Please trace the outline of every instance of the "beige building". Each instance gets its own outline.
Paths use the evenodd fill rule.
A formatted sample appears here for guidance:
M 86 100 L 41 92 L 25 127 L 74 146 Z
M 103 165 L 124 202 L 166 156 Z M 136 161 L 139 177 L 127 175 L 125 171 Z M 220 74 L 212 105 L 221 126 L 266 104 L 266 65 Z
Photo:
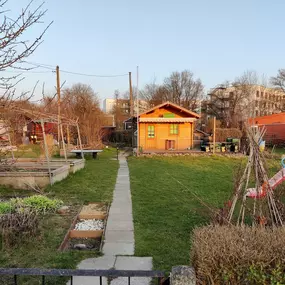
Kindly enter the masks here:
M 130 103 L 128 99 L 117 99 L 117 102 L 116 99 L 105 99 L 103 102 L 103 111 L 106 113 L 112 113 L 116 105 L 117 104 L 118 104 L 118 108 L 120 108 L 122 113 L 128 116 L 130 115 Z M 143 112 L 149 108 L 149 103 L 143 100 L 139 100 L 139 113 Z M 134 115 L 138 114 L 137 113 L 137 100 L 134 100 Z
M 269 88 L 259 85 L 237 86 L 229 86 L 231 87 L 221 85 L 215 88 L 211 89 L 209 96 L 210 96 L 208 105 L 210 110 L 214 114 L 218 114 L 225 120 L 231 120 L 231 112 L 235 107 L 235 112 L 240 117 L 237 119 L 241 120 L 245 119 L 249 117 L 255 117 L 274 114 L 279 113 L 284 109 L 285 97 L 285 93 L 279 90 L 273 88 Z

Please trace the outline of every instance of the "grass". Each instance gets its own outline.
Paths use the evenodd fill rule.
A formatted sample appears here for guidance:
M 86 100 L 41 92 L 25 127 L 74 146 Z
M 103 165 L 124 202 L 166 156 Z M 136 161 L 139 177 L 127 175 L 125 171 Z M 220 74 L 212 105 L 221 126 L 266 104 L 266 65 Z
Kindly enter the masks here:
M 129 158 L 129 163 L 133 205 L 136 247 L 135 254 L 139 256 L 152 256 L 154 261 L 154 269 L 170 271 L 172 266 L 190 264 L 190 236 L 193 228 L 208 223 L 215 208 L 223 207 L 224 203 L 230 199 L 233 188 L 233 177 L 238 168 L 246 160 L 239 158 L 233 158 L 217 156 L 205 157 L 201 156 L 193 157 L 189 156 L 175 157 L 157 157 L 148 158 Z M 270 161 L 271 173 L 280 168 L 279 161 Z
M 42 150 L 40 145 L 38 144 L 32 144 L 28 145 L 22 145 L 18 147 L 17 151 L 14 152 L 15 159 L 16 158 L 38 158 L 42 153 L 43 155 L 43 150 Z
M 98 156 L 98 160 L 87 159 L 85 169 L 81 170 L 62 181 L 48 187 L 45 191 L 49 197 L 54 197 L 63 200 L 66 205 L 71 206 L 72 211 L 71 215 L 61 216 L 56 214 L 47 216 L 42 219 L 40 224 L 41 234 L 36 238 L 29 242 L 20 244 L 19 248 L 13 249 L 5 248 L 1 251 L 0 258 L 0 267 L 55 268 L 75 268 L 80 261 L 85 258 L 97 256 L 98 252 L 90 252 L 72 251 L 60 252 L 57 250 L 71 224 L 81 205 L 88 202 L 102 202 L 111 203 L 117 172 L 118 162 L 109 159 L 116 155 L 114 150 L 108 149 Z M 14 190 L 3 187 L 0 190 L 0 198 L 15 195 L 31 194 L 32 193 L 24 190 Z M 28 279 L 24 278 L 22 281 L 27 282 L 22 284 L 39 284 L 39 278 L 32 278 Z M 59 280 L 55 280 L 49 276 L 47 284 L 61 284 Z M 62 280 L 62 284 L 66 281 Z

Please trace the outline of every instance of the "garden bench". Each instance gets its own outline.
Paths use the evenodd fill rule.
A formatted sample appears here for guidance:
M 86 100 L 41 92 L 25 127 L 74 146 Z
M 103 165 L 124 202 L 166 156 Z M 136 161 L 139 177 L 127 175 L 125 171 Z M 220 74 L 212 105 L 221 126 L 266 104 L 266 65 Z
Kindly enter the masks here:
M 84 153 L 92 153 L 93 158 L 95 159 L 97 158 L 97 154 L 103 151 L 101 150 L 85 149 L 81 150 L 79 149 L 75 149 L 70 151 L 71 153 L 75 153 L 78 158 L 82 157 L 81 156 L 82 151 Z

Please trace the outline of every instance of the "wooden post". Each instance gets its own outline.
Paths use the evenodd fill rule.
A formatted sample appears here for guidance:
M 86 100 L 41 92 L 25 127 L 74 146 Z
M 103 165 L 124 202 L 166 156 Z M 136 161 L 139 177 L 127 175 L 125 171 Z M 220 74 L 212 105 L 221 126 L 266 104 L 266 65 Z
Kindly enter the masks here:
M 61 98 L 60 93 L 60 83 L 59 70 L 59 66 L 56 66 L 56 77 L 57 89 L 58 103 L 57 101 L 58 105 L 58 137 L 59 147 L 60 145 L 60 122 L 61 110 L 60 106 L 61 102 L 60 103 Z
M 70 132 L 69 125 L 67 125 L 67 148 L 70 143 Z
M 129 85 L 130 101 L 130 116 L 133 117 L 134 115 L 134 103 L 133 96 L 132 85 L 131 72 L 129 72 Z
M 215 149 L 216 137 L 216 117 L 214 117 L 213 120 L 213 153 L 215 153 Z
M 137 88 L 136 93 L 137 99 L 136 97 L 137 101 L 137 115 L 136 113 L 137 121 L 137 156 L 139 155 L 140 149 L 139 151 L 140 145 L 140 133 L 139 126 L 140 128 L 139 119 L 139 66 L 137 66 Z
M 77 126 L 78 138 L 81 151 L 81 155 L 82 159 L 84 159 L 84 155 L 82 145 L 81 137 L 80 134 L 79 125 L 77 122 Z
M 61 122 L 60 123 L 60 129 L 62 141 L 64 154 L 65 158 L 66 163 L 67 161 L 67 154 L 65 144 L 63 132 L 63 128 Z
M 8 133 L 9 144 L 10 144 L 11 149 L 12 159 L 15 160 L 14 152 L 12 146 L 10 134 Z
M 48 147 L 46 139 L 44 124 L 44 120 L 42 118 L 41 120 L 41 124 L 43 135 L 44 142 L 45 154 L 47 162 L 49 175 L 50 182 L 51 186 L 53 184 L 52 181 L 51 173 L 50 164 L 49 156 Z

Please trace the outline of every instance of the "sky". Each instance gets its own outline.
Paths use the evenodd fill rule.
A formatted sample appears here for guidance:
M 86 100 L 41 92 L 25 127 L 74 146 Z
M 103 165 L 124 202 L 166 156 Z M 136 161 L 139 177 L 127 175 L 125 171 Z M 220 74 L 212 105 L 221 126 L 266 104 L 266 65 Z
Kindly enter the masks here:
M 173 71 L 191 70 L 196 78 L 200 78 L 205 87 L 205 91 L 227 80 L 233 80 L 247 70 L 254 70 L 268 77 L 276 75 L 279 68 L 285 68 L 284 34 L 285 20 L 285 0 L 115 0 L 46 0 L 43 8 L 48 10 L 43 19 L 44 23 L 31 28 L 24 36 L 30 40 L 38 36 L 49 22 L 54 21 L 44 36 L 44 41 L 27 61 L 55 66 L 59 64 L 60 70 L 96 75 L 120 75 L 132 72 L 134 85 L 136 85 L 136 67 L 139 66 L 139 89 L 155 79 L 158 84 Z M 64 87 L 69 87 L 78 82 L 88 84 L 97 92 L 101 102 L 106 98 L 113 98 L 114 90 L 118 89 L 122 93 L 128 89 L 128 76 L 114 77 L 96 77 L 75 75 L 60 72 L 60 80 L 65 83 Z M 17 92 L 31 90 L 37 81 L 39 81 L 35 94 L 36 99 L 41 97 L 43 81 L 45 85 L 45 94 L 54 94 L 56 81 L 55 74 L 51 69 L 38 68 L 32 72 L 45 72 L 43 73 L 25 72 L 25 80 L 18 85 Z M 11 15 L 16 15 L 28 1 L 24 0 L 8 0 L 7 7 Z M 33 8 L 43 1 L 34 0 Z

